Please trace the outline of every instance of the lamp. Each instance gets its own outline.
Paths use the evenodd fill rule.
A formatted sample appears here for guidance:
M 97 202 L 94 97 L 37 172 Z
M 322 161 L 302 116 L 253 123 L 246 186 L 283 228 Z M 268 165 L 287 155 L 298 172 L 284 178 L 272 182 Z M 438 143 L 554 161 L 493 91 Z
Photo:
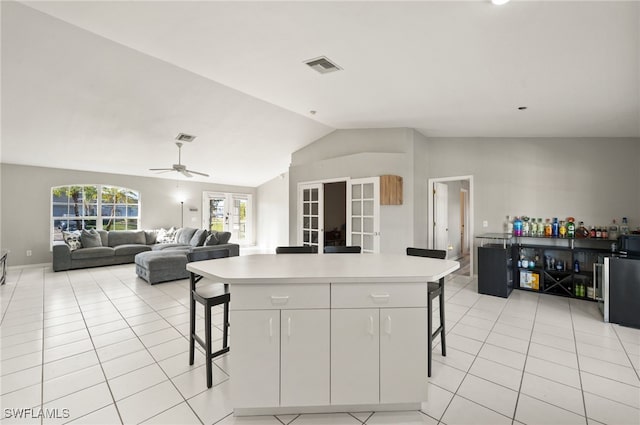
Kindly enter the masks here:
M 184 227 L 184 204 L 185 196 L 182 192 L 178 192 L 176 195 L 176 200 L 180 203 L 181 207 L 181 227 Z
M 511 0 L 491 0 L 492 4 L 495 5 L 503 5 L 509 2 Z

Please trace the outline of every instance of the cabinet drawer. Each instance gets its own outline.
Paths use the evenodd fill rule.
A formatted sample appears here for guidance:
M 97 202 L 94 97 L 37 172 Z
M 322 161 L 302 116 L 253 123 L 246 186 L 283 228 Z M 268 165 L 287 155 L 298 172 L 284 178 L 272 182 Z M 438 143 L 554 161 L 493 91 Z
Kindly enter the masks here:
M 330 304 L 330 286 L 328 283 L 316 284 L 294 284 L 240 284 L 231 286 L 231 295 L 230 310 L 279 309 L 302 309 L 329 308 Z
M 331 308 L 365 308 L 378 307 L 382 308 L 389 307 L 427 307 L 427 284 L 426 283 L 381 283 L 371 284 L 367 283 L 331 284 Z

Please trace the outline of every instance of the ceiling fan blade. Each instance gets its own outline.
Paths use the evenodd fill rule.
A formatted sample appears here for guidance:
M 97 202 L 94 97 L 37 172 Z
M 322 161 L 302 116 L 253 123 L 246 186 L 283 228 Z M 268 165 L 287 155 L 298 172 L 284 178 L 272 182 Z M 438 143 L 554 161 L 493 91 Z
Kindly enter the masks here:
M 193 177 L 192 174 L 190 174 L 188 170 L 184 169 L 186 170 L 180 170 L 179 172 L 184 175 L 184 176 L 189 178 Z
M 188 172 L 194 174 L 200 175 L 206 177 L 211 177 L 207 174 L 191 170 L 185 170 Z
M 150 168 L 152 169 L 148 169 L 151 171 L 173 171 L 173 168 Z

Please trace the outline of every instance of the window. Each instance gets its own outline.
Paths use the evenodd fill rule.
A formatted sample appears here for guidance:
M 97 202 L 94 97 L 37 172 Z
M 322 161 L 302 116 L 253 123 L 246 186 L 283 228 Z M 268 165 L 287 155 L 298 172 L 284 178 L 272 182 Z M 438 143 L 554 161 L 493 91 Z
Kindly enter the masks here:
M 203 215 L 204 227 L 211 230 L 232 232 L 231 241 L 243 245 L 249 245 L 253 243 L 251 229 L 251 194 L 205 192 L 203 198 Z
M 51 211 L 52 240 L 63 240 L 61 231 L 69 231 L 87 229 L 120 230 L 134 230 L 140 228 L 139 217 L 140 204 L 139 193 L 130 189 L 112 186 L 94 185 L 55 186 L 51 190 Z

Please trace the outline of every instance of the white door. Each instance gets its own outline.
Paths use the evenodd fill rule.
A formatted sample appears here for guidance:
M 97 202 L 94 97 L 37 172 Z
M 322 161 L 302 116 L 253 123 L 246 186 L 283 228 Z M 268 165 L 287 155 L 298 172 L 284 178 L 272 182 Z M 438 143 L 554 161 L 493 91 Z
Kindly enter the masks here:
M 328 308 L 316 310 L 282 310 L 281 317 L 281 384 L 280 397 L 282 406 L 297 406 L 328 405 L 330 401 L 330 355 L 329 351 L 330 331 L 330 316 Z
M 379 403 L 379 309 L 331 309 L 331 404 L 335 405 Z
M 353 179 L 349 181 L 348 186 L 347 194 L 349 201 L 348 208 L 348 212 L 350 216 L 347 221 L 347 245 L 362 246 L 362 253 L 380 253 L 380 200 L 379 177 L 370 177 L 372 178 Z
M 203 214 L 204 228 L 221 232 L 225 231 L 231 233 L 231 237 L 230 242 L 241 244 L 248 244 L 252 243 L 251 224 L 251 194 L 205 192 L 203 198 Z
M 231 372 L 233 379 L 231 387 L 233 406 L 238 408 L 247 407 L 279 407 L 280 371 L 280 310 L 253 310 L 251 311 L 231 311 L 230 321 L 233 325 L 233 354 L 230 358 Z
M 380 403 L 418 402 L 427 400 L 427 340 L 425 336 L 427 332 L 427 308 L 390 308 L 380 310 Z
M 434 185 L 433 201 L 434 209 L 433 238 L 434 236 L 433 245 L 434 249 L 441 250 L 447 250 L 449 244 L 448 225 L 448 186 L 444 183 L 436 182 Z
M 323 252 L 324 244 L 323 225 L 324 227 L 323 208 L 324 210 L 323 200 L 324 196 L 322 183 L 314 183 L 310 184 L 300 184 L 298 188 L 298 245 L 313 246 L 317 246 L 319 254 Z

